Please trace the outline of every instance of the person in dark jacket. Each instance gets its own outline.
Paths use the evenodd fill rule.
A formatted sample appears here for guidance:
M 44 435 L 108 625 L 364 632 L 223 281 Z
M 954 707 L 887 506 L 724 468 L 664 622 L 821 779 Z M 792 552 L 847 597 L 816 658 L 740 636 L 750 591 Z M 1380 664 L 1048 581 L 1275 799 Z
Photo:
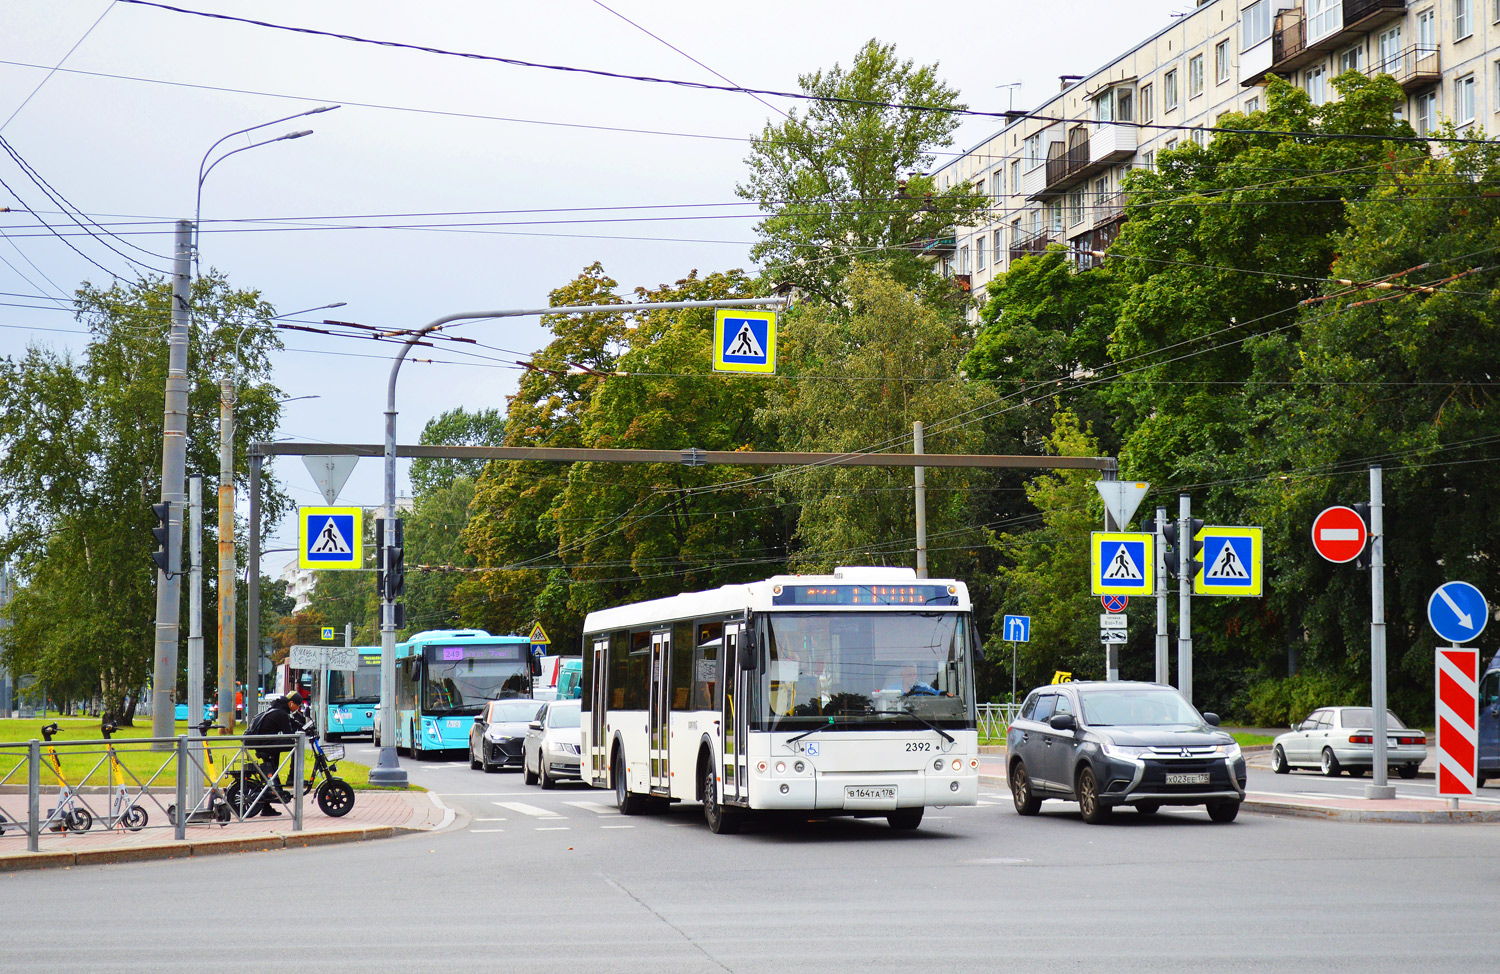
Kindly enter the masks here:
M 300 691 L 294 691 L 279 699 L 273 699 L 263 713 L 257 717 L 249 731 L 253 735 L 268 735 L 295 734 L 302 730 L 305 723 L 301 714 L 303 697 Z M 290 752 L 294 746 L 289 743 L 254 741 L 253 746 L 259 763 L 269 782 L 279 793 L 284 785 L 277 778 L 276 771 L 283 754 Z M 268 801 L 257 812 L 262 815 L 277 815 L 281 814 Z M 294 771 L 290 762 L 286 772 L 286 784 L 290 785 Z

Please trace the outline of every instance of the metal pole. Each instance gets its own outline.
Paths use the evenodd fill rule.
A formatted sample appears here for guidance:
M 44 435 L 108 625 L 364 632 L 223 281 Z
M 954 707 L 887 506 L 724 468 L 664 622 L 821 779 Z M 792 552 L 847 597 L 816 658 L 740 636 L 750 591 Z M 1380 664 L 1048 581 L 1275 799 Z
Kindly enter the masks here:
M 152 737 L 159 739 L 172 737 L 175 713 L 174 686 L 178 659 L 182 512 L 185 502 L 185 472 L 188 402 L 188 350 L 190 323 L 190 282 L 192 227 L 188 220 L 176 221 L 168 368 L 165 390 L 161 491 L 161 500 L 170 504 L 169 525 L 169 557 L 167 570 L 157 572 L 155 651 L 152 690 Z
M 28 744 L 28 830 L 27 847 L 29 852 L 39 852 L 40 814 L 40 742 L 32 738 Z
M 304 784 L 305 762 L 305 751 L 307 744 L 307 735 L 303 732 L 299 731 L 296 736 L 296 742 L 292 765 L 293 780 L 293 831 L 301 831 L 303 827 Z M 326 663 L 323 671 L 326 673 Z
M 190 810 L 197 806 L 188 804 L 188 780 L 190 766 L 187 756 L 187 736 L 179 736 L 176 741 L 176 798 L 175 839 L 184 840 L 187 821 L 190 816 Z
M 1156 561 L 1156 655 L 1155 678 L 1157 683 L 1166 684 L 1170 681 L 1170 659 L 1168 625 L 1168 579 L 1163 530 L 1166 523 L 1166 507 L 1157 507 L 1155 519 L 1156 529 L 1155 547 L 1158 553 Z
M 202 542 L 202 477 L 195 475 L 189 479 L 189 508 L 190 600 L 186 699 L 188 736 L 196 740 L 202 738 L 196 728 L 203 718 L 205 681 L 204 639 L 202 625 L 202 597 L 203 579 Z M 178 809 L 197 809 L 203 795 L 203 785 L 200 776 L 190 775 L 185 788 L 179 784 L 179 792 L 187 794 L 185 802 L 179 802 Z M 201 744 L 190 744 L 195 760 L 201 760 Z
M 234 722 L 234 689 L 237 660 L 236 592 L 235 511 L 236 499 L 233 460 L 234 420 L 233 413 L 235 394 L 233 379 L 225 377 L 220 383 L 220 424 L 218 506 L 218 639 L 220 724 L 232 730 Z M 247 718 L 249 701 L 253 695 L 252 682 L 248 675 L 243 688 Z
M 927 524 L 926 518 L 925 466 L 916 466 L 914 470 L 916 545 L 916 574 L 918 578 L 928 578 Z M 913 454 L 924 455 L 923 423 L 916 420 L 913 424 Z
M 261 679 L 260 668 L 262 657 L 259 628 L 260 616 L 260 504 L 262 455 L 252 453 L 250 457 L 250 492 L 249 515 L 247 609 L 247 659 L 253 660 L 256 692 L 246 694 L 245 717 L 247 727 L 258 711 L 258 693 Z
M 1373 722 L 1373 783 L 1365 787 L 1366 799 L 1391 799 L 1395 797 L 1395 787 L 1388 784 L 1386 648 L 1384 593 L 1383 509 L 1383 468 L 1377 464 L 1370 467 L 1370 555 L 1372 621 L 1371 626 L 1371 667 Z
M 1193 694 L 1191 617 L 1191 600 L 1193 583 L 1190 572 L 1192 546 L 1191 527 L 1191 497 L 1187 494 L 1179 494 L 1178 554 L 1179 558 L 1179 629 L 1178 652 L 1178 689 L 1191 704 Z
M 7 565 L 0 561 L 0 648 L 6 644 L 3 635 L 10 627 L 10 621 L 3 611 L 12 600 L 11 581 Z M 0 667 L 0 718 L 10 718 L 14 693 L 12 676 L 7 669 Z
M 1012 672 L 1012 693 L 1010 698 L 1010 702 L 1013 707 L 1016 703 L 1017 679 L 1018 643 L 1013 641 L 1012 644 L 1013 649 Z

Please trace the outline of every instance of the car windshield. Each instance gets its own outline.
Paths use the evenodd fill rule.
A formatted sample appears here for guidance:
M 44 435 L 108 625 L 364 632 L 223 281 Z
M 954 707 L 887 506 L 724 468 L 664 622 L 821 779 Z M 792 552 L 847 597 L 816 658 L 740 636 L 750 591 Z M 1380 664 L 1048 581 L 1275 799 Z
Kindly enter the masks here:
M 554 728 L 580 728 L 581 709 L 576 706 L 553 706 L 548 713 L 548 726 Z
M 540 706 L 536 701 L 524 699 L 497 701 L 490 705 L 489 722 L 509 723 L 529 722 L 534 719 Z
M 1342 713 L 1342 727 L 1347 728 L 1373 728 L 1373 708 L 1345 708 Z M 1387 724 L 1390 729 L 1404 729 L 1405 725 L 1392 713 L 1387 710 Z
M 891 721 L 913 722 L 912 714 L 948 727 L 962 727 L 970 718 L 973 697 L 968 620 L 965 614 L 950 612 L 782 612 L 765 616 L 766 659 L 755 688 L 757 724 L 767 729 L 804 730 L 836 720 L 839 726 L 868 721 L 888 726 Z
M 1174 690 L 1121 689 L 1083 692 L 1079 694 L 1085 723 L 1091 726 L 1134 726 L 1201 725 L 1203 721 L 1195 709 Z

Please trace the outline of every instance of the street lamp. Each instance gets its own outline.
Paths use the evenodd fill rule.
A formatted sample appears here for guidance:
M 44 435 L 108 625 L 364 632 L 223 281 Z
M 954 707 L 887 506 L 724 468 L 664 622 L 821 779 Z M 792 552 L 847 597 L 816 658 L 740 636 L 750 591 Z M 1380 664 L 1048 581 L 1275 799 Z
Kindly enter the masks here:
M 239 344 L 246 332 L 242 332 L 236 342 L 234 362 L 220 382 L 220 470 L 218 492 L 219 533 L 218 542 L 218 642 L 219 664 L 218 696 L 220 720 L 229 731 L 233 730 L 237 627 L 235 593 L 237 571 L 234 541 L 234 524 L 236 497 L 233 460 L 235 381 L 239 358 Z M 313 134 L 311 130 L 299 130 L 230 150 L 209 161 L 219 147 L 233 137 L 298 118 L 333 110 L 341 106 L 331 104 L 232 132 L 216 141 L 202 156 L 197 178 L 192 252 L 195 266 L 201 268 L 198 243 L 201 230 L 201 204 L 203 187 L 208 176 L 219 164 L 234 155 L 269 144 L 298 139 Z M 259 652 L 250 652 L 247 646 L 247 678 L 244 685 L 244 716 L 248 724 L 257 709 L 257 697 Z

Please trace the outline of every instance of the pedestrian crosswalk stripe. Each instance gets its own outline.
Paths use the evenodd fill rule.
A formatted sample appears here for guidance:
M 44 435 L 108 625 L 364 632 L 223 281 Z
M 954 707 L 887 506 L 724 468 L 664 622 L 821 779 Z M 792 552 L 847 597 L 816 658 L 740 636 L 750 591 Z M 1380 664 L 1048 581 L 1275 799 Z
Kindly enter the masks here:
M 587 801 L 567 801 L 563 804 L 600 814 L 608 814 L 617 813 L 617 809 L 611 806 L 600 803 Z
M 551 818 L 558 818 L 563 817 L 554 811 L 519 802 L 493 802 L 500 807 L 534 817 Z

